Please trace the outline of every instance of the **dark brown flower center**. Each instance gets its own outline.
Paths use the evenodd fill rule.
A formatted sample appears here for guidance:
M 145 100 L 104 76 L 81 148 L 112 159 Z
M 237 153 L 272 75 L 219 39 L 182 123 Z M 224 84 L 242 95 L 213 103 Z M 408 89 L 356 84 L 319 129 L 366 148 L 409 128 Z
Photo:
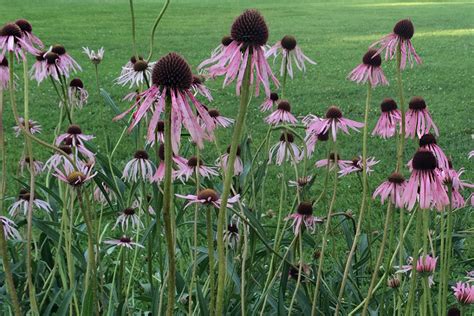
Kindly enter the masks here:
M 137 58 L 134 54 L 134 56 L 131 56 L 130 61 L 132 64 L 135 64 L 137 60 Z M 138 60 L 143 60 L 143 57 L 142 56 L 138 56 Z
M 317 139 L 320 141 L 327 141 L 329 138 L 329 131 L 324 132 L 326 133 L 322 133 L 317 135 Z
M 251 9 L 243 12 L 240 16 L 236 18 L 231 28 L 231 37 L 238 42 L 245 43 L 252 46 L 261 46 L 266 44 L 268 39 L 269 34 L 267 26 L 265 21 L 262 15 L 256 10 Z
M 297 43 L 297 42 L 294 36 L 288 35 L 286 35 L 282 38 L 281 43 L 282 47 L 288 51 L 290 51 L 294 49 L 296 47 Z
M 73 152 L 72 151 L 71 146 L 64 145 L 60 145 L 59 148 L 64 152 L 69 155 Z
M 413 23 L 409 20 L 407 18 L 396 23 L 393 30 L 394 33 L 406 40 L 408 40 L 412 38 L 414 34 L 414 27 Z
M 84 85 L 81 79 L 77 78 L 73 78 L 75 79 L 72 79 L 70 83 L 70 87 L 81 88 L 81 89 L 84 88 Z
M 67 133 L 73 135 L 78 135 L 82 134 L 82 132 L 81 128 L 77 125 L 70 125 L 67 130 Z
M 161 161 L 162 159 L 163 163 L 165 159 L 165 148 L 164 144 L 160 144 L 159 150 L 158 151 L 158 155 Z
M 135 214 L 136 213 L 134 208 L 127 208 L 123 210 L 123 214 L 127 216 L 131 216 Z
M 419 141 L 419 146 L 421 147 L 434 144 L 438 144 L 437 143 L 436 139 L 434 135 L 430 133 L 427 133 L 422 136 Z
M 210 109 L 208 112 L 208 113 L 212 118 L 216 118 L 220 116 L 220 114 L 218 110 L 216 109 Z
M 79 171 L 73 171 L 67 176 L 67 180 L 69 184 L 75 186 L 81 186 L 86 176 L 81 172 Z
M 291 110 L 291 106 L 289 102 L 287 101 L 280 101 L 278 104 L 277 108 L 280 110 L 287 111 L 285 112 L 290 112 Z
M 22 37 L 22 35 L 21 30 L 19 26 L 13 23 L 7 23 L 9 24 L 5 24 L 1 30 L 0 28 L 0 36 L 11 36 L 15 37 L 15 40 Z
M 192 84 L 197 85 L 201 85 L 203 83 L 204 79 L 204 77 L 199 75 L 193 75 Z
M 409 108 L 413 110 L 422 110 L 426 108 L 426 104 L 424 99 L 421 97 L 415 96 L 414 98 L 413 96 L 409 103 Z
M 173 52 L 161 58 L 155 65 L 153 69 L 152 76 L 152 81 L 155 86 L 160 86 L 175 89 L 185 90 L 190 88 L 192 83 L 193 77 L 190 67 L 184 58 L 177 54 Z
M 335 161 L 336 156 L 335 153 L 330 153 L 329 158 L 331 161 Z M 340 158 L 339 154 L 337 154 L 337 155 L 337 159 L 339 162 Z
M 48 52 L 44 57 L 49 65 L 54 65 L 59 58 L 59 55 L 53 52 Z
M 381 103 L 380 105 L 382 113 L 383 112 L 390 112 L 397 109 L 397 103 L 391 98 L 385 98 Z
M 30 23 L 26 20 L 24 19 L 20 19 L 15 22 L 15 23 L 21 30 L 22 31 L 27 33 L 31 33 L 32 31 L 32 27 Z
M 240 156 L 241 152 L 240 144 L 237 148 L 237 154 L 235 155 Z M 230 144 L 227 148 L 226 152 L 229 154 L 230 154 L 231 145 L 230 147 Z
M 36 60 L 41 62 L 45 60 L 45 59 L 44 55 L 48 52 L 44 51 L 42 51 L 38 53 L 35 57 Z
M 159 122 L 158 120 L 157 127 L 157 131 L 163 133 L 161 132 L 165 132 L 164 131 L 165 126 L 164 121 L 160 120 Z
M 365 65 L 369 65 L 375 67 L 380 67 L 382 60 L 380 56 L 380 54 L 375 54 L 378 52 L 377 51 L 373 49 L 369 49 L 364 55 L 362 60 Z
M 134 71 L 137 72 L 144 72 L 148 67 L 148 62 L 144 60 L 137 60 L 133 65 Z
M 8 67 L 8 62 L 7 58 L 2 58 L 4 59 L 0 60 L 0 66 L 7 67 Z
M 228 232 L 235 234 L 238 234 L 239 233 L 238 226 L 233 224 L 233 223 L 229 224 L 228 225 L 228 229 L 227 227 Z
M 404 176 L 401 174 L 397 172 L 393 172 L 388 178 L 388 181 L 392 183 L 399 184 L 403 183 L 405 180 Z
M 282 142 L 286 142 L 287 140 L 287 142 L 292 143 L 294 142 L 294 138 L 293 134 L 292 134 L 289 132 L 283 132 L 280 137 L 280 141 Z
M 271 101 L 276 102 L 279 98 L 278 94 L 274 92 L 271 92 L 270 96 L 270 100 L 273 100 Z
M 137 150 L 134 155 L 134 158 L 139 159 L 148 160 L 149 158 L 149 157 L 148 153 L 144 150 Z
M 413 169 L 418 170 L 427 170 L 427 171 L 436 169 L 437 167 L 437 162 L 436 158 L 432 152 L 430 151 L 425 151 L 419 150 L 414 156 L 412 162 Z
M 336 106 L 330 106 L 327 111 L 326 114 L 326 118 L 331 119 L 338 119 L 342 118 L 342 113 L 340 109 Z
M 192 156 L 194 157 L 189 158 L 187 162 L 187 165 L 192 168 L 194 168 L 198 166 L 198 165 L 202 165 L 202 161 L 196 157 Z
M 231 44 L 233 40 L 232 39 L 230 36 L 226 35 L 227 36 L 223 36 L 222 40 L 221 38 L 221 43 L 223 46 L 227 46 Z
M 120 242 L 123 243 L 131 243 L 131 238 L 124 236 L 123 235 L 120 239 Z
M 62 45 L 57 44 L 53 46 L 52 51 L 53 52 L 61 56 L 62 54 L 63 56 L 66 52 L 66 50 L 64 46 Z
M 313 207 L 311 202 L 302 202 L 298 205 L 297 209 L 297 213 L 301 215 L 306 215 L 304 216 L 312 215 L 313 211 Z
M 212 189 L 205 189 L 201 191 L 198 194 L 197 198 L 200 200 L 204 200 L 207 202 L 216 202 L 219 198 L 218 194 Z

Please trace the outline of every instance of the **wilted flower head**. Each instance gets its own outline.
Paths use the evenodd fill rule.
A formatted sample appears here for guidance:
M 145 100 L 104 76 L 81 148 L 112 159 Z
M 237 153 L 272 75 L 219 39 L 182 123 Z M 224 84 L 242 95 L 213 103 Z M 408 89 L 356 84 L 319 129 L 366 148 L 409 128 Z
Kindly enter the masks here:
M 382 70 L 381 66 L 382 60 L 380 56 L 378 55 L 376 50 L 370 49 L 365 53 L 362 59 L 362 63 L 357 66 L 348 76 L 349 79 L 358 83 L 364 83 L 369 82 L 372 87 L 379 85 L 388 85 L 388 82 Z
M 208 112 L 213 121 L 215 125 L 215 126 L 219 126 L 225 128 L 229 127 L 230 126 L 234 123 L 234 119 L 229 118 L 222 116 L 218 110 L 216 109 L 209 109 Z
M 387 35 L 378 41 L 372 44 L 370 47 L 380 46 L 377 52 L 378 53 L 385 51 L 385 60 L 392 59 L 396 54 L 398 47 L 400 47 L 401 56 L 400 65 L 400 69 L 404 69 L 406 67 L 407 61 L 413 66 L 414 62 L 420 64 L 422 63 L 421 59 L 417 54 L 411 42 L 411 38 L 413 37 L 414 33 L 414 26 L 412 22 L 408 19 L 404 19 L 397 22 L 393 29 L 393 32 Z
M 359 158 L 354 158 L 351 163 L 352 164 L 348 164 L 343 168 L 339 171 L 340 177 L 345 176 L 351 173 L 356 172 L 362 172 L 363 170 L 363 161 L 361 156 L 357 157 Z M 380 161 L 376 161 L 374 157 L 368 157 L 366 161 L 366 173 L 369 174 L 373 171 L 372 167 L 378 163 Z
M 264 49 L 268 39 L 269 32 L 265 21 L 262 15 L 256 10 L 246 10 L 239 16 L 235 20 L 231 28 L 231 41 L 226 47 L 222 47 L 221 51 L 210 58 L 202 62 L 198 68 L 205 68 L 211 77 L 225 75 L 223 86 L 228 85 L 237 78 L 236 91 L 237 95 L 239 95 L 247 65 L 249 62 L 250 78 L 250 83 L 255 83 L 255 95 L 259 95 L 260 84 L 263 85 L 266 95 L 270 96 L 270 78 L 277 87 L 280 84 L 273 74 L 265 56 Z
M 278 102 L 277 108 L 275 111 L 265 118 L 265 120 L 268 124 L 272 125 L 276 125 L 282 123 L 296 124 L 298 122 L 297 120 L 291 112 L 291 106 L 289 102 L 285 100 L 282 100 Z
M 282 55 L 282 61 L 280 69 L 280 75 L 283 76 L 285 71 L 285 67 L 288 74 L 293 79 L 293 62 L 300 71 L 304 72 L 306 71 L 305 60 L 311 64 L 315 65 L 317 63 L 305 56 L 301 49 L 297 44 L 296 38 L 291 35 L 286 35 L 273 46 L 266 52 L 266 57 L 272 56 L 272 54 L 275 58 L 279 55 L 280 51 Z
M 302 177 L 299 177 L 296 181 L 292 180 L 288 181 L 289 186 L 296 187 L 297 189 L 301 189 L 310 184 L 313 178 L 310 176 L 306 176 Z
M 95 51 L 90 49 L 87 47 L 83 47 L 83 52 L 87 55 L 90 60 L 94 65 L 98 65 L 102 61 L 104 54 L 104 49 L 102 46 L 96 53 Z
M 36 121 L 29 119 L 28 122 L 28 128 L 30 133 L 32 134 L 36 134 L 41 132 L 42 128 L 40 124 Z M 22 130 L 21 126 L 22 127 L 25 127 L 25 122 L 23 117 L 19 117 L 19 121 L 20 125 L 14 126 L 13 128 L 15 132 L 15 136 L 17 137 L 21 134 Z
M 70 83 L 68 89 L 68 93 L 70 105 L 75 107 L 82 108 L 85 103 L 86 105 L 88 98 L 88 92 L 84 89 L 84 85 L 81 79 L 77 78 L 74 78 Z
M 34 157 L 30 157 L 26 156 L 21 159 L 19 163 L 20 167 L 20 171 L 22 175 L 24 173 L 24 169 L 27 168 L 31 173 L 31 167 L 30 163 L 32 162 L 32 167 L 33 167 L 32 171 L 35 176 L 43 171 L 44 163 L 38 160 L 37 161 Z
M 449 199 L 443 187 L 436 158 L 431 151 L 420 149 L 414 156 L 412 160 L 412 173 L 402 197 L 404 204 L 408 210 L 412 210 L 417 200 L 418 200 L 421 209 L 428 209 L 435 206 L 438 210 L 442 210 L 443 207 L 449 204 Z
M 26 36 L 24 32 L 20 27 L 20 26 L 14 23 L 6 23 L 0 30 L 0 61 L 10 52 L 14 53 L 17 59 L 25 59 L 26 57 L 24 53 L 27 52 L 31 54 L 36 55 L 38 51 L 31 43 L 31 40 Z
M 400 279 L 396 276 L 392 276 L 394 277 L 389 277 L 387 280 L 387 286 L 391 288 L 395 289 L 399 287 L 401 283 Z
M 17 229 L 16 230 L 16 225 L 13 221 L 8 218 L 4 216 L 0 216 L 0 221 L 3 227 L 4 233 L 4 235 L 6 239 L 10 239 L 21 240 L 21 237 Z
M 144 246 L 138 243 L 134 242 L 133 243 L 133 239 L 124 235 L 124 236 L 120 237 L 122 238 L 109 240 L 104 241 L 105 244 L 109 244 L 110 245 L 124 247 L 129 249 L 133 249 L 133 247 L 137 247 L 144 248 Z
M 174 177 L 179 179 L 182 181 L 188 181 L 190 177 L 194 175 L 197 171 L 201 177 L 208 178 L 219 175 L 218 174 L 214 167 L 209 167 L 204 165 L 202 160 L 198 158 L 194 156 L 185 161 L 177 163 L 178 168 L 175 172 Z
M 374 200 L 379 195 L 381 200 L 382 205 L 387 198 L 396 206 L 400 208 L 403 207 L 403 203 L 402 196 L 404 191 L 407 184 L 403 175 L 397 172 L 393 172 L 388 178 L 387 181 L 383 182 L 375 191 L 373 195 Z
M 237 153 L 234 164 L 234 169 L 233 167 L 234 172 L 234 176 L 236 176 L 240 175 L 243 171 L 243 163 L 241 157 L 241 150 L 239 145 L 237 148 Z M 229 158 L 230 150 L 231 146 L 229 145 L 227 148 L 226 153 L 225 153 L 219 157 L 216 161 L 216 165 L 220 166 L 220 167 L 223 171 L 227 170 L 228 158 Z
M 297 208 L 296 213 L 291 214 L 284 220 L 293 220 L 292 224 L 295 236 L 300 234 L 302 225 L 311 232 L 315 231 L 317 223 L 323 223 L 324 221 L 317 217 L 313 216 L 313 207 L 312 202 L 301 202 Z
M 207 137 L 212 137 L 215 126 L 214 122 L 205 107 L 196 99 L 191 90 L 192 80 L 192 73 L 190 67 L 183 57 L 175 53 L 169 53 L 160 59 L 153 68 L 152 77 L 152 86 L 144 92 L 140 94 L 137 102 L 125 112 L 115 118 L 119 120 L 136 108 L 129 130 L 130 132 L 142 119 L 149 112 L 153 113 L 148 125 L 147 140 L 152 142 L 155 137 L 155 132 L 161 115 L 164 111 L 165 107 L 165 103 L 168 98 L 172 105 L 172 143 L 175 150 L 179 148 L 181 129 L 182 125 L 187 129 L 194 142 L 201 148 L 203 147 L 203 140 Z M 199 123 L 198 116 L 204 122 L 205 130 Z M 193 104 L 197 114 L 190 108 Z
M 314 119 L 309 122 L 307 126 L 307 133 L 325 134 L 326 132 L 330 132 L 334 141 L 336 141 L 338 128 L 342 131 L 347 134 L 349 133 L 348 127 L 358 132 L 358 128 L 362 128 L 365 124 L 348 119 L 344 118 L 341 110 L 336 106 L 330 106 L 327 111 L 324 119 Z
M 29 206 L 30 198 L 33 198 L 33 207 L 37 209 L 46 211 L 48 213 L 52 211 L 50 205 L 45 201 L 37 199 L 35 195 L 31 196 L 31 193 L 26 190 L 22 189 L 19 194 L 18 200 L 11 205 L 9 209 L 9 214 L 13 217 L 21 213 L 25 216 L 27 216 Z
M 413 97 L 409 103 L 409 108 L 406 114 L 406 137 L 414 138 L 416 134 L 418 138 L 421 138 L 423 134 L 429 133 L 432 127 L 437 137 L 439 134 L 437 126 L 435 125 L 427 108 L 425 101 L 422 97 Z
M 380 106 L 381 110 L 381 114 L 373 131 L 371 135 L 378 135 L 385 139 L 394 136 L 396 131 L 397 125 L 399 125 L 401 121 L 401 112 L 397 108 L 397 104 L 394 100 L 390 98 L 385 98 L 382 102 Z
M 189 201 L 184 208 L 186 208 L 191 205 L 196 203 L 208 206 L 212 206 L 216 208 L 220 208 L 222 202 L 217 192 L 212 189 L 204 189 L 199 191 L 197 195 L 185 195 L 175 194 L 177 197 L 185 199 Z M 239 202 L 240 196 L 238 194 L 228 199 L 227 204 L 227 208 L 232 208 L 233 203 Z

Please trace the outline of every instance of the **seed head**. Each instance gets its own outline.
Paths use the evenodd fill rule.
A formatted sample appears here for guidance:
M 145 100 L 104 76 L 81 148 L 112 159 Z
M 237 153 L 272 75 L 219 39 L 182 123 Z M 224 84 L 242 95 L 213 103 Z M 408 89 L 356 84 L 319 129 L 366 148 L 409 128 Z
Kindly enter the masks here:
M 231 28 L 231 37 L 235 40 L 239 42 L 247 44 L 251 46 L 262 46 L 266 44 L 268 39 L 269 34 L 267 26 L 265 21 L 262 15 L 256 10 L 251 9 L 243 12 L 240 16 L 236 18 Z
M 282 38 L 281 43 L 282 47 L 288 51 L 290 51 L 294 49 L 296 47 L 297 43 L 297 42 L 294 36 L 288 35 L 286 35 Z
M 153 69 L 152 76 L 152 81 L 155 86 L 159 86 L 176 89 L 183 90 L 189 89 L 191 86 L 193 78 L 192 72 L 188 64 L 185 59 L 178 54 L 173 52 L 161 58 L 155 65 Z
M 417 96 L 414 97 L 413 96 L 409 103 L 409 108 L 413 110 L 422 110 L 426 108 L 426 104 L 425 100 L 421 97 Z
M 30 23 L 25 19 L 20 19 L 15 22 L 15 23 L 21 30 L 22 31 L 27 33 L 31 33 L 32 31 L 32 27 Z
M 81 128 L 77 125 L 70 125 L 67 130 L 67 133 L 73 135 L 78 135 L 82 134 L 82 132 Z
M 310 202 L 302 202 L 298 205 L 297 209 L 297 213 L 301 215 L 306 215 L 304 216 L 312 215 L 313 211 L 312 203 Z
M 404 176 L 401 174 L 397 172 L 393 172 L 388 178 L 388 181 L 392 183 L 399 184 L 403 183 L 405 180 Z
M 208 202 L 208 203 L 212 202 L 216 202 L 219 198 L 218 194 L 212 189 L 204 189 L 199 192 L 197 198 L 200 200 L 204 200 Z
M 81 79 L 77 78 L 73 78 L 75 79 L 72 79 L 69 86 L 72 87 L 76 88 L 80 88 L 83 89 L 84 87 L 84 85 Z
M 86 177 L 82 172 L 78 171 L 73 171 L 67 176 L 67 180 L 70 185 L 75 186 L 80 186 L 82 185 L 84 180 Z
M 137 150 L 134 155 L 134 158 L 139 159 L 148 160 L 149 158 L 149 157 L 148 153 L 144 150 Z
M 434 144 L 438 144 L 437 143 L 436 139 L 434 135 L 430 133 L 427 133 L 422 136 L 419 141 L 419 146 L 421 147 Z
M 20 28 L 17 24 L 12 23 L 8 23 L 4 25 L 2 29 L 0 29 L 0 36 L 11 36 L 15 37 L 15 43 L 17 39 L 22 37 L 22 32 Z
M 369 49 L 364 55 L 362 60 L 365 65 L 368 65 L 374 67 L 380 67 L 382 60 L 380 56 L 380 54 L 376 54 L 377 52 L 377 50 L 371 49 Z
M 52 52 L 53 52 L 61 56 L 62 54 L 63 56 L 66 52 L 66 50 L 64 46 L 59 44 L 57 44 L 52 47 Z
M 380 105 L 382 113 L 383 112 L 390 112 L 397 109 L 397 103 L 391 98 L 385 98 L 381 103 Z
M 408 40 L 412 38 L 414 34 L 414 27 L 413 23 L 409 20 L 405 19 L 398 22 L 397 22 L 393 29 L 393 32 L 405 40 Z
M 271 92 L 270 96 L 270 100 L 273 100 L 271 101 L 276 102 L 279 98 L 278 94 L 275 92 Z
M 327 111 L 326 114 L 326 118 L 331 119 L 338 119 L 342 118 L 342 111 L 336 106 L 330 106 Z
M 435 170 L 437 167 L 437 162 L 436 158 L 432 152 L 430 151 L 423 150 L 419 150 L 414 156 L 412 160 L 412 163 L 413 169 L 417 170 L 428 171 Z
M 288 112 L 291 112 L 291 106 L 289 102 L 285 100 L 283 100 L 279 102 L 277 107 L 280 111 L 281 110 Z
M 135 72 L 145 72 L 148 67 L 148 62 L 144 60 L 139 60 L 134 63 L 133 62 L 133 67 Z
M 283 142 L 288 141 L 286 142 L 293 143 L 294 141 L 294 137 L 292 133 L 288 132 L 283 132 L 280 137 L 280 141 Z

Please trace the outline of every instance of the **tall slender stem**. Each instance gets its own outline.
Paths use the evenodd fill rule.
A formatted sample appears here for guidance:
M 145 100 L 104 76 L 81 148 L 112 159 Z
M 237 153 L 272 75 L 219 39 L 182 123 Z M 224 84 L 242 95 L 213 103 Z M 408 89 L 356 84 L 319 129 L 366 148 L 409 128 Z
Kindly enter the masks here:
M 245 122 L 245 118 L 249 101 L 250 101 L 250 89 L 251 63 L 252 55 L 250 52 L 248 59 L 243 78 L 241 93 L 240 107 L 233 134 L 230 152 L 228 159 L 227 169 L 225 174 L 223 191 L 221 198 L 221 206 L 218 214 L 217 233 L 218 268 L 218 283 L 216 309 L 216 315 L 223 315 L 224 293 L 226 271 L 225 270 L 225 261 L 226 261 L 224 240 L 223 236 L 226 219 L 227 209 L 227 202 L 229 197 L 234 169 L 234 164 L 236 157 L 237 149 L 241 139 L 243 127 Z
M 97 88 L 98 96 L 100 96 L 100 90 L 99 77 L 98 68 L 98 64 L 94 64 L 95 70 L 96 84 Z
M 206 221 L 208 250 L 209 272 L 209 292 L 210 296 L 209 315 L 214 315 L 215 293 L 214 256 L 214 245 L 213 247 L 214 241 L 213 242 L 212 223 L 211 208 L 209 205 L 206 209 Z
M 171 141 L 172 137 L 171 124 L 171 112 L 172 108 L 171 97 L 167 94 L 165 104 L 165 137 L 164 141 L 165 155 L 165 175 L 164 182 L 163 205 L 163 219 L 164 223 L 168 254 L 168 302 L 166 315 L 171 316 L 173 314 L 175 299 L 176 264 L 175 259 L 174 230 L 174 220 L 172 202 L 173 197 L 172 188 L 172 145 Z
M 421 231 L 423 218 L 422 220 L 422 214 L 423 210 L 419 209 L 414 209 L 417 213 L 416 222 L 415 238 L 415 242 L 413 250 L 413 260 L 411 274 L 410 287 L 408 295 L 408 301 L 406 307 L 405 314 L 406 316 L 413 315 L 413 309 L 412 311 L 415 295 L 416 295 L 417 279 L 417 272 L 416 267 L 419 256 L 419 252 L 421 241 Z
M 149 61 L 151 58 L 153 54 L 154 37 L 155 35 L 156 29 L 160 21 L 167 9 L 170 2 L 170 0 L 166 0 L 157 18 L 156 19 L 152 28 L 150 39 L 150 51 L 147 60 Z
M 370 83 L 368 83 L 367 90 L 367 94 L 364 118 L 363 143 L 362 146 L 362 177 L 363 187 L 362 198 L 359 215 L 358 221 L 355 234 L 350 252 L 347 259 L 343 276 L 338 297 L 337 303 L 335 311 L 335 315 L 338 315 L 341 303 L 343 297 L 348 276 L 352 263 L 352 259 L 355 253 L 361 234 L 362 223 L 363 223 L 365 211 L 367 207 L 367 193 L 368 189 L 367 176 L 367 150 L 368 128 L 368 120 L 371 97 L 372 88 Z
M 321 282 L 323 266 L 324 262 L 325 251 L 327 246 L 327 237 L 329 233 L 331 220 L 332 218 L 332 213 L 336 199 L 337 193 L 337 186 L 338 174 L 337 176 L 338 168 L 337 166 L 338 162 L 338 157 L 336 143 L 334 143 L 334 147 L 333 151 L 334 155 L 334 176 L 333 189 L 332 196 L 326 220 L 325 229 L 324 233 L 322 237 L 320 255 L 318 265 L 318 269 L 316 279 L 316 284 L 313 299 L 311 316 L 315 316 L 316 315 L 319 290 Z M 329 168 L 326 172 L 329 173 Z
M 136 34 L 135 19 L 134 8 L 133 4 L 133 0 L 129 0 L 130 9 L 131 13 L 132 31 L 132 42 L 133 52 L 135 57 L 138 57 L 137 53 L 136 40 Z
M 405 134 L 406 132 L 405 127 L 406 123 L 405 112 L 405 104 L 403 90 L 403 85 L 401 69 L 400 65 L 401 65 L 401 46 L 400 42 L 397 48 L 396 56 L 397 64 L 397 82 L 399 99 L 399 103 L 401 115 L 401 127 L 400 142 L 397 154 L 397 162 L 396 171 L 399 172 L 402 166 L 404 158 Z
M 448 288 L 447 286 L 448 284 L 450 268 L 451 264 L 452 244 L 453 225 L 452 196 L 453 189 L 450 183 L 448 186 L 449 205 L 447 208 L 447 226 L 445 248 L 445 253 L 440 255 L 444 256 L 444 265 L 445 266 L 441 267 L 442 271 L 442 284 L 441 291 L 443 291 L 443 298 L 441 302 L 443 310 L 444 312 L 447 307 Z

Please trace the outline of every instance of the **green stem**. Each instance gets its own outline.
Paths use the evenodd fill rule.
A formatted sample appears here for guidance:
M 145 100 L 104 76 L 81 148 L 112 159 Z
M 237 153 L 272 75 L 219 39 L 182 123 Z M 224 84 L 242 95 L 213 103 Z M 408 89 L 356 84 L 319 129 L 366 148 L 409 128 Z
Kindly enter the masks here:
M 449 274 L 451 265 L 452 245 L 453 223 L 452 196 L 452 185 L 449 183 L 448 188 L 449 204 L 447 208 L 447 230 L 446 235 L 445 254 L 444 267 L 442 267 L 442 274 L 443 286 L 441 289 L 443 293 L 442 307 L 444 312 L 447 308 L 448 286 Z
M 130 9 L 131 13 L 132 31 L 132 43 L 134 55 L 136 57 L 138 57 L 137 53 L 136 40 L 136 32 L 135 19 L 133 3 L 133 0 L 129 0 Z
M 322 275 L 323 266 L 324 262 L 325 251 L 327 246 L 327 237 L 329 233 L 331 220 L 332 218 L 332 213 L 336 199 L 337 193 L 337 183 L 338 178 L 337 171 L 338 173 L 337 162 L 337 147 L 335 142 L 334 145 L 334 172 L 334 176 L 333 189 L 332 196 L 326 220 L 325 229 L 321 242 L 321 249 L 320 256 L 318 264 L 318 269 L 316 279 L 316 284 L 314 293 L 313 297 L 312 310 L 311 315 L 315 316 L 317 311 L 317 305 L 318 297 Z M 329 169 L 327 172 L 329 173 Z
M 408 316 L 413 314 L 412 307 L 413 307 L 414 299 L 416 294 L 417 280 L 417 274 L 416 267 L 419 256 L 419 251 L 421 242 L 420 238 L 423 218 L 422 220 L 422 214 L 423 210 L 419 209 L 415 209 L 414 212 L 417 212 L 415 236 L 415 242 L 413 250 L 413 260 L 411 274 L 410 287 L 408 297 L 408 302 L 406 308 L 405 315 Z
M 149 61 L 151 58 L 153 54 L 154 37 L 155 35 L 156 29 L 160 21 L 167 9 L 170 2 L 170 0 L 166 0 L 157 18 L 156 19 L 152 28 L 150 39 L 150 51 L 147 60 Z
M 214 315 L 215 293 L 215 286 L 214 263 L 214 252 L 212 226 L 211 206 L 206 208 L 206 222 L 208 250 L 209 272 L 209 290 L 210 298 L 209 313 L 211 316 Z
M 218 266 L 218 285 L 217 292 L 216 315 L 223 315 L 224 293 L 226 271 L 225 270 L 225 260 L 226 262 L 224 239 L 223 240 L 224 226 L 226 221 L 227 203 L 229 197 L 233 175 L 234 163 L 236 158 L 237 150 L 241 137 L 248 105 L 250 101 L 250 81 L 251 71 L 250 73 L 252 55 L 250 52 L 248 59 L 243 78 L 241 93 L 240 107 L 233 134 L 230 153 L 229 154 L 227 168 L 224 180 L 224 185 L 221 200 L 221 206 L 218 214 L 217 233 Z
M 389 228 L 391 224 L 392 214 L 392 204 L 389 200 L 387 208 L 386 220 L 385 221 L 384 230 L 379 252 L 371 279 L 368 292 L 367 297 L 362 314 L 362 316 L 367 315 L 368 308 L 370 301 L 372 297 L 372 292 L 376 282 L 378 273 L 378 268 L 382 262 L 383 256 L 386 250 L 385 245 L 387 238 L 387 233 Z
M 172 188 L 172 152 L 171 109 L 172 111 L 171 97 L 168 95 L 165 102 L 165 138 L 164 142 L 165 152 L 165 175 L 164 182 L 163 205 L 163 219 L 164 223 L 168 254 L 168 296 L 167 315 L 172 316 L 173 314 L 175 299 L 176 264 L 175 257 L 174 234 L 175 225 L 174 220 L 172 202 L 173 197 Z
M 399 99 L 399 103 L 401 114 L 401 127 L 400 144 L 398 149 L 397 158 L 397 162 L 396 171 L 399 172 L 402 166 L 404 159 L 405 134 L 406 133 L 405 128 L 406 123 L 405 114 L 405 104 L 403 90 L 403 86 L 401 70 L 400 66 L 401 62 L 401 49 L 400 44 L 397 47 L 396 57 L 397 63 L 397 82 Z
M 100 96 L 100 88 L 99 79 L 98 68 L 98 64 L 94 64 L 95 68 L 96 85 L 97 87 L 98 96 Z M 133 0 L 129 0 L 131 1 Z
M 199 206 L 197 203 L 194 210 L 193 233 L 193 265 L 192 269 L 191 280 L 189 288 L 189 298 L 188 315 L 192 315 L 193 300 L 192 299 L 192 292 L 196 278 L 197 263 L 198 251 L 198 228 L 197 228 L 199 212 Z M 195 172 L 196 182 L 196 197 L 200 190 L 200 185 L 199 168 L 196 168 Z M 200 150 L 196 145 L 196 157 L 199 162 L 200 159 Z
M 296 284 L 294 292 L 292 296 L 288 313 L 288 316 L 292 314 L 293 307 L 299 287 L 301 283 L 301 279 L 303 264 L 303 259 L 302 238 L 302 227 L 298 233 L 298 240 L 297 240 L 299 247 L 299 260 L 298 275 Z
M 284 70 L 282 83 L 281 90 L 281 99 L 284 99 L 285 93 L 286 84 L 287 80 L 287 70 L 288 58 L 286 57 L 284 57 L 285 61 L 284 62 Z
M 364 222 L 364 214 L 366 210 L 367 206 L 367 193 L 368 189 L 367 176 L 367 149 L 368 127 L 368 120 L 371 97 L 372 88 L 370 82 L 368 85 L 364 119 L 363 141 L 362 148 L 362 177 L 363 187 L 362 198 L 359 215 L 356 231 L 353 241 L 351 249 L 347 259 L 341 284 L 336 307 L 335 311 L 335 315 L 338 315 L 340 307 L 345 290 L 345 285 L 347 281 L 348 277 L 349 271 L 352 265 L 352 259 L 355 253 L 361 234 L 362 223 Z

